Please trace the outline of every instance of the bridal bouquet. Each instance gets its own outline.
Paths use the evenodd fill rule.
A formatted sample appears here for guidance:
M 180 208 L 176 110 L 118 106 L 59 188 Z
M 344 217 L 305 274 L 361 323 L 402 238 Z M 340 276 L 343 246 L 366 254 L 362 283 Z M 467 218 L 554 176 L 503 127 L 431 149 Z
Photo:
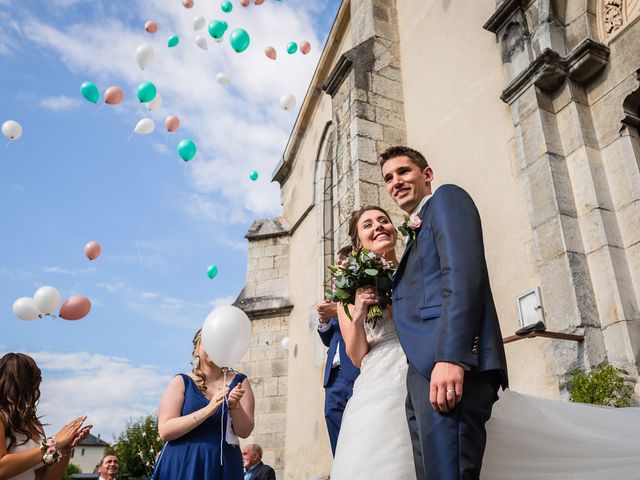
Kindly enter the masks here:
M 369 306 L 366 322 L 375 328 L 376 322 L 382 318 L 382 309 L 391 304 L 391 294 L 395 269 L 392 263 L 388 261 L 380 254 L 372 252 L 365 248 L 353 249 L 351 254 L 336 264 L 328 267 L 331 274 L 331 282 L 332 288 L 325 293 L 325 298 L 331 301 L 342 304 L 345 312 L 349 319 L 353 320 L 347 306 L 355 303 L 355 293 L 358 288 L 370 286 L 376 288 L 380 303 Z

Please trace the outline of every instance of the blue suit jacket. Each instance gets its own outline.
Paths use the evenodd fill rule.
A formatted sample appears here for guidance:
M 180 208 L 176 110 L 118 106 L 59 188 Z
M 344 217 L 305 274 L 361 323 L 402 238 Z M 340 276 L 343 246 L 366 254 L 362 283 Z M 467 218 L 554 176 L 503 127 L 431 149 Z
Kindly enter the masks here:
M 422 223 L 417 234 L 417 242 L 414 252 L 410 241 L 401 260 L 395 277 L 393 295 L 393 310 L 399 338 L 409 362 L 429 380 L 434 364 L 439 361 L 467 364 L 473 372 L 496 370 L 500 372 L 502 386 L 507 387 L 507 368 L 501 333 L 490 287 L 485 258 L 481 224 L 479 214 L 470 196 L 462 189 L 454 185 L 442 185 L 419 212 Z
M 331 327 L 325 332 L 318 332 L 324 345 L 328 347 L 327 360 L 325 367 L 323 386 L 327 387 L 334 357 L 339 344 L 341 370 L 340 374 L 351 381 L 355 380 L 359 374 L 359 369 L 355 367 L 347 355 L 345 343 L 342 337 L 337 317 L 331 318 Z

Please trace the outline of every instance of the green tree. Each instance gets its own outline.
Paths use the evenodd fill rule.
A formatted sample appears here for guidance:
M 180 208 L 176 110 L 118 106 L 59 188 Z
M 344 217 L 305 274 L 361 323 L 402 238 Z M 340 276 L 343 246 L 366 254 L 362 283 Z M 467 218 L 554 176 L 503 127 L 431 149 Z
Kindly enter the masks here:
M 631 405 L 632 387 L 626 384 L 621 374 L 611 365 L 600 364 L 595 370 L 585 373 L 577 370 L 573 372 L 571 380 L 567 383 L 570 394 L 570 402 L 586 403 L 614 407 L 627 407 Z
M 154 414 L 149 416 L 129 420 L 123 432 L 118 436 L 114 445 L 107 450 L 107 454 L 112 454 L 118 456 L 120 467 L 119 478 L 128 478 L 132 480 L 140 480 L 150 476 L 157 456 L 163 445 L 158 435 L 157 418 Z
M 69 463 L 63 476 L 60 480 L 71 480 L 71 475 L 77 473 L 82 473 L 80 468 L 74 464 L 70 463 Z

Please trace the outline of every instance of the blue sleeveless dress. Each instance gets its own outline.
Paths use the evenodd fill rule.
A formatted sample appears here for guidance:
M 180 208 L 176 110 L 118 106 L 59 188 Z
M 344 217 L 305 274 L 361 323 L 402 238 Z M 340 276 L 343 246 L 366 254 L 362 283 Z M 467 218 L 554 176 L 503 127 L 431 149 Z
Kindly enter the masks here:
M 229 444 L 223 440 L 222 445 L 222 464 L 220 448 L 227 427 L 227 408 L 225 403 L 224 425 L 221 431 L 222 408 L 218 408 L 214 414 L 197 427 L 181 437 L 166 443 L 160 455 L 152 477 L 153 480 L 243 480 L 244 474 L 241 451 L 239 446 Z M 188 415 L 208 405 L 209 401 L 198 388 L 195 382 L 188 375 L 180 374 L 185 384 L 185 393 L 181 416 Z M 229 385 L 231 390 L 247 377 L 242 374 L 236 374 Z

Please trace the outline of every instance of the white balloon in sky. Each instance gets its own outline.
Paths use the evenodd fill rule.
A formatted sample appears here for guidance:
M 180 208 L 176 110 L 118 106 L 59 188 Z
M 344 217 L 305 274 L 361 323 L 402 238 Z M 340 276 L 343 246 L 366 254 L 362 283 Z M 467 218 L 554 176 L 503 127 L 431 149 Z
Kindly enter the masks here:
M 12 306 L 12 310 L 15 316 L 22 320 L 35 320 L 41 317 L 41 313 L 37 307 L 33 298 L 29 297 L 21 297 L 16 300 Z
M 225 73 L 221 72 L 217 74 L 216 77 L 217 82 L 224 85 L 229 83 L 230 81 L 229 77 L 225 74 Z
M 288 350 L 290 346 L 290 341 L 291 341 L 290 337 L 284 337 L 281 342 L 281 345 L 284 350 Z
M 37 308 L 44 316 L 52 313 L 61 305 L 61 296 L 59 292 L 55 287 L 49 286 L 44 286 L 37 289 L 34 295 L 33 299 Z
M 147 44 L 143 44 L 138 47 L 136 51 L 136 60 L 141 70 L 143 70 L 148 67 L 152 64 L 155 58 L 155 54 L 154 50 L 151 46 Z
M 194 18 L 193 23 L 193 27 L 195 31 L 199 30 L 205 27 L 206 23 L 206 19 L 202 16 L 198 16 Z
M 296 98 L 291 94 L 286 94 L 281 96 L 280 101 L 280 105 L 283 110 L 288 111 L 294 108 L 296 104 Z
M 198 47 L 204 50 L 208 50 L 208 46 L 207 41 L 205 37 L 201 35 L 198 35 L 196 38 L 196 43 Z
M 15 140 L 19 139 L 22 135 L 23 131 L 21 125 L 17 122 L 13 120 L 8 120 L 3 123 L 2 128 L 2 132 L 5 137 L 10 140 Z
M 157 92 L 155 97 L 150 101 L 145 103 L 144 104 L 147 109 L 151 111 L 156 110 L 160 108 L 162 104 L 162 98 L 159 92 Z
M 155 129 L 155 124 L 153 120 L 149 118 L 142 118 L 136 125 L 134 130 L 136 134 L 145 135 L 152 133 Z

